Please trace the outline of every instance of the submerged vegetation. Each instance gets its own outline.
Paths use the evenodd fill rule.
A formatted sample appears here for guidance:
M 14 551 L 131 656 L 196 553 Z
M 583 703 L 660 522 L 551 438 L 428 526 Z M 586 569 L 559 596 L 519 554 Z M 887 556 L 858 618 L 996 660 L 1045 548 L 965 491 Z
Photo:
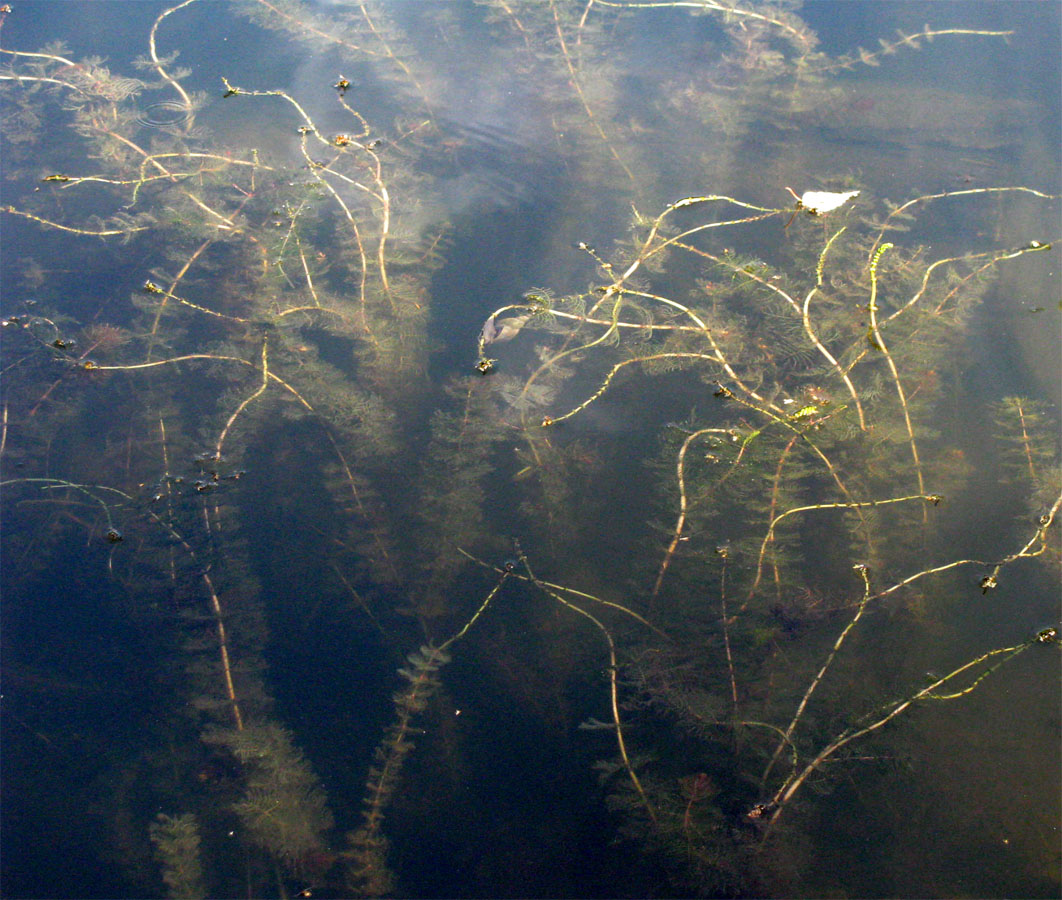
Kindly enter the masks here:
M 868 890 L 832 873 L 799 883 L 841 801 L 880 814 L 884 833 L 905 813 L 880 799 L 919 777 L 920 753 L 977 727 L 945 718 L 999 684 L 1057 683 L 1060 475 L 1057 410 L 1043 397 L 973 390 L 963 372 L 998 313 L 999 285 L 1057 257 L 1057 171 L 1040 181 L 936 183 L 890 199 L 860 165 L 821 171 L 809 134 L 865 115 L 868 134 L 904 137 L 913 124 L 888 81 L 844 81 L 954 41 L 996 44 L 1012 32 L 929 26 L 838 55 L 828 53 L 790 4 L 589 1 L 323 5 L 247 0 L 225 7 L 188 0 L 156 12 L 134 60 L 79 56 L 58 43 L 24 48 L 10 29 L 33 5 L 2 7 L 0 58 L 5 177 L 4 356 L 0 432 L 8 709 L 28 750 L 7 750 L 9 786 L 38 751 L 91 768 L 75 819 L 91 818 L 130 886 L 175 897 L 534 892 L 511 866 L 536 848 L 460 845 L 446 819 L 465 813 L 481 837 L 493 781 L 475 770 L 505 715 L 518 723 L 496 766 L 562 747 L 520 777 L 538 779 L 562 765 L 600 778 L 577 802 L 626 849 L 603 892 L 726 895 Z M 283 89 L 234 50 L 183 69 L 196 29 L 213 20 L 291 55 L 342 61 L 334 73 L 311 62 Z M 981 155 L 1017 137 L 1006 107 L 939 92 L 939 145 Z M 471 78 L 504 66 L 512 91 L 478 98 L 480 119 L 456 124 L 444 98 L 468 87 L 449 77 L 465 31 L 484 42 Z M 646 25 L 695 34 L 711 64 L 661 81 L 637 69 Z M 97 690 L 127 694 L 134 724 L 82 748 L 63 711 Z M 519 232 L 517 272 L 481 290 L 466 270 L 506 227 Z M 1051 837 L 1025 839 L 1009 892 L 1058 883 Z M 1050 760 L 1026 803 L 1058 809 Z M 507 169 L 490 171 L 482 143 L 523 167 L 540 198 Z M 451 850 L 429 864 L 412 862 L 436 832 Z M 525 103 L 526 132 L 501 134 L 514 106 Z M 959 813 L 944 820 L 958 842 L 975 840 Z M 505 829 L 569 833 L 560 821 Z M 577 881 L 544 891 L 592 892 Z

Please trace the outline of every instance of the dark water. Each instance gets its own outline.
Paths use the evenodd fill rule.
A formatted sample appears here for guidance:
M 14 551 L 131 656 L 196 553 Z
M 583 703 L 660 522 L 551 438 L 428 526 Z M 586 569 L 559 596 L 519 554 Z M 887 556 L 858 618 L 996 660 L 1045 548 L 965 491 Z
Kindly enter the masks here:
M 1057 896 L 1059 892 L 1059 612 L 1059 253 L 1060 9 L 1056 3 L 808 3 L 798 8 L 445 2 L 298 5 L 259 3 L 13 3 L 0 29 L 4 172 L 2 230 L 2 884 L 3 896 Z

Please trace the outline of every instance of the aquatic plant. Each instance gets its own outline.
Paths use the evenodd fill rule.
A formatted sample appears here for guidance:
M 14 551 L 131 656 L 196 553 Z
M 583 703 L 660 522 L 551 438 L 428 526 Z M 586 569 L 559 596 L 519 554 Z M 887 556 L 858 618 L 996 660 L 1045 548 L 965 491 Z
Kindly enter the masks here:
M 471 737 L 421 738 L 430 712 L 479 665 L 478 694 L 554 679 L 573 760 L 593 757 L 613 829 L 680 892 L 785 892 L 789 884 L 763 862 L 817 814 L 813 791 L 875 779 L 871 766 L 913 711 L 967 698 L 1059 639 L 1054 624 L 1023 619 L 972 638 L 960 629 L 974 603 L 983 616 L 1028 577 L 1057 585 L 1060 495 L 1056 409 L 1016 386 L 955 413 L 964 365 L 1004 276 L 1058 258 L 1052 235 L 1011 223 L 1049 221 L 1058 201 L 1049 183 L 941 184 L 884 197 L 867 161 L 813 174 L 807 157 L 777 152 L 758 169 L 753 154 L 805 140 L 811 125 L 838 129 L 861 112 L 836 76 L 947 40 L 997 41 L 1011 32 L 925 26 L 852 53 L 831 56 L 792 8 L 696 0 L 315 6 L 283 0 L 247 0 L 225 8 L 184 0 L 154 18 L 137 62 L 80 56 L 60 45 L 0 50 L 9 185 L 0 219 L 21 259 L 5 259 L 4 362 L 0 414 L 5 580 L 19 604 L 90 570 L 102 585 L 96 614 L 142 635 L 145 651 L 121 650 L 162 687 L 151 717 L 166 720 L 167 748 L 154 748 L 143 808 L 123 810 L 130 872 L 156 863 L 171 895 L 418 892 L 392 836 L 426 828 L 396 802 L 413 779 Z M 308 60 L 309 81 L 281 88 L 262 68 L 221 54 L 206 71 L 176 68 L 179 27 L 230 14 L 253 23 L 261 40 Z M 502 63 L 525 95 L 476 97 L 455 121 L 450 70 L 463 29 L 485 38 L 473 75 Z M 712 65 L 661 80 L 634 53 L 648 22 L 702 43 Z M 463 271 L 477 245 L 507 225 L 521 226 L 516 276 L 479 288 Z M 974 154 L 1010 125 L 980 100 L 957 109 L 937 134 Z M 981 490 L 977 453 L 997 454 L 1008 485 L 991 501 L 1008 514 L 977 535 L 963 511 Z M 877 80 L 865 88 L 869 127 L 902 134 L 903 90 Z M 479 172 L 486 145 L 528 165 L 530 188 L 507 171 Z M 527 134 L 502 134 L 499 109 L 526 104 Z M 510 680 L 487 683 L 496 647 L 512 647 Z M 931 238 L 949 216 L 964 223 L 959 247 Z M 871 648 L 886 636 L 906 656 L 893 670 Z M 574 198 L 539 211 L 535 190 Z M 970 416 L 983 440 L 965 442 L 958 415 Z M 440 345 L 467 350 L 457 373 Z M 343 68 L 320 77 L 316 57 Z M 26 728 L 50 745 L 52 728 Z
M 200 839 L 194 815 L 186 814 L 175 817 L 160 813 L 150 827 L 150 834 L 163 869 L 163 879 L 166 884 L 169 896 L 175 898 L 192 898 L 205 897 L 207 893 L 202 881 L 202 868 L 199 856 Z
M 715 249 L 709 236 L 718 228 L 733 228 L 784 214 L 729 197 L 684 198 L 654 217 L 637 216 L 634 243 L 616 260 L 589 249 L 605 280 L 579 297 L 586 311 L 571 322 L 554 317 L 521 392 L 526 398 L 538 383 L 575 378 L 573 359 L 602 373 L 597 389 L 559 409 L 548 401 L 518 409 L 529 447 L 607 400 L 628 371 L 662 379 L 671 371 L 690 372 L 689 401 L 713 409 L 664 426 L 659 470 L 674 517 L 659 559 L 647 610 L 673 641 L 662 661 L 651 643 L 631 664 L 638 689 L 630 713 L 670 721 L 696 735 L 710 756 L 739 741 L 731 766 L 752 768 L 762 752 L 768 760 L 759 778 L 761 796 L 746 800 L 746 821 L 773 825 L 807 780 L 851 742 L 876 731 L 919 701 L 963 698 L 1005 660 L 1056 637 L 1051 628 L 1012 646 L 986 650 L 909 696 L 865 713 L 814 749 L 798 740 L 815 697 L 869 608 L 905 596 L 922 604 L 913 585 L 960 566 L 992 569 L 979 583 L 986 592 L 1005 568 L 1022 559 L 1058 559 L 1047 538 L 1062 503 L 1057 493 L 1019 548 L 996 562 L 937 558 L 931 514 L 958 483 L 954 456 L 918 449 L 936 443 L 935 423 L 949 366 L 957 365 L 967 322 L 983 289 L 985 273 L 1010 260 L 1047 249 L 1045 243 L 930 260 L 921 246 L 901 250 L 882 240 L 897 213 L 877 217 L 864 208 L 822 230 L 810 216 L 792 240 L 790 253 L 807 258 L 804 273 Z M 643 802 L 661 809 L 647 829 L 650 846 L 675 841 L 674 858 L 690 854 L 689 820 L 674 781 L 651 777 L 652 768 L 674 766 L 663 754 L 636 783 Z M 778 646 L 785 636 L 854 610 L 818 666 L 800 674 L 804 691 L 761 691 L 792 666 Z M 704 262 L 712 279 L 705 288 L 674 278 L 664 258 L 682 254 Z M 675 219 L 706 204 L 729 204 L 754 214 L 733 218 Z M 1034 441 L 1011 425 L 1009 440 L 1029 476 Z M 698 863 L 726 875 L 724 847 L 705 844 Z M 1035 456 L 1057 460 L 1057 443 L 1040 431 Z M 969 199 L 1005 188 L 921 198 L 896 209 L 956 196 Z M 843 570 L 854 568 L 863 585 L 862 597 L 851 596 Z M 631 286 L 631 277 L 649 261 L 656 263 L 651 277 Z M 615 797 L 623 809 L 639 807 L 637 796 Z M 693 684 L 669 673 L 701 670 Z M 776 718 L 788 701 L 796 708 L 788 722 Z M 1025 408 L 1013 400 L 1002 403 L 999 414 Z M 521 340 L 535 334 L 534 319 L 521 328 Z M 627 329 L 651 338 L 629 345 Z M 816 558 L 817 578 L 809 583 L 808 559 Z M 690 595 L 711 606 L 690 611 Z M 1050 197 L 1020 186 L 1009 191 Z M 642 783 L 660 792 L 649 801 Z M 1033 423 L 1034 407 L 1019 422 Z M 841 595 L 823 603 L 822 593 Z

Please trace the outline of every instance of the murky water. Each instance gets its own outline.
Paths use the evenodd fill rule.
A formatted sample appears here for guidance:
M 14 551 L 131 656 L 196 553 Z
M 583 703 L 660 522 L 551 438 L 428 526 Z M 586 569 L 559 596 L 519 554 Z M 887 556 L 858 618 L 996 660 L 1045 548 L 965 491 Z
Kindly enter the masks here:
M 1059 7 L 1049 4 L 624 4 L 551 2 L 193 3 L 18 3 L 0 13 L 4 177 L 2 278 L 3 894 L 10 896 L 1057 896 L 1059 889 L 1059 250 Z

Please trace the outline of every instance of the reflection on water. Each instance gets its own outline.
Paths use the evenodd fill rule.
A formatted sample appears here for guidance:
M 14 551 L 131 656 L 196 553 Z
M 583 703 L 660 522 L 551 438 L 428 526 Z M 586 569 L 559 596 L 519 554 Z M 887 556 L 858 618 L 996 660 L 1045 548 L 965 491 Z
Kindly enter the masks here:
M 9 896 L 427 896 L 1058 895 L 1058 340 L 1058 196 L 1058 8 L 1047 6 L 874 4 L 793 5 L 628 3 L 211 4 L 134 4 L 122 35 L 110 34 L 111 4 L 18 4 L 0 11 L 5 174 L 2 410 L 4 634 L 3 879 Z

